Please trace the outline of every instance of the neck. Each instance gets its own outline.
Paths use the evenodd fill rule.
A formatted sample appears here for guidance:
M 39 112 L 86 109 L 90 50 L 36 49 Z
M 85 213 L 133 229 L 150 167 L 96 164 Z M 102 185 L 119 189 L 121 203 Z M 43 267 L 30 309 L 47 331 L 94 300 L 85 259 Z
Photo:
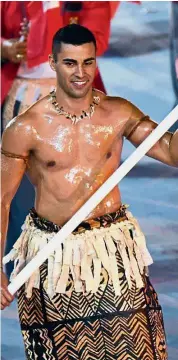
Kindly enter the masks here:
M 69 94 L 64 93 L 64 92 L 61 88 L 57 87 L 56 92 L 56 99 L 59 104 L 59 106 L 63 106 L 64 109 L 69 112 L 74 113 L 77 115 L 79 115 L 80 114 L 82 110 L 87 110 L 92 102 L 93 98 L 92 87 L 85 96 L 81 98 L 73 98 L 68 95 Z

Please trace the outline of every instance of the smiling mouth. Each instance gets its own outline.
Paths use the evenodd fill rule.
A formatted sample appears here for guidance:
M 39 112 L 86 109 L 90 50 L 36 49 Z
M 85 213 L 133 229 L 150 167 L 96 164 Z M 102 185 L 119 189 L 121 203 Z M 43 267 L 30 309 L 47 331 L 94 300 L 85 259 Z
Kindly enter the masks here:
M 84 87 L 87 83 L 87 81 L 75 81 L 71 82 L 77 87 L 80 88 Z

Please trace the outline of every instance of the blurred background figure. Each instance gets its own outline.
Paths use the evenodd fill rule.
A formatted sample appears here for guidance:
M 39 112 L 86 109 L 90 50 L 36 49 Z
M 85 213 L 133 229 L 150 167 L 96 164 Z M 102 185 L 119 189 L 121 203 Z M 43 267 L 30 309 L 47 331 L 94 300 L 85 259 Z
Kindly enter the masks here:
M 71 23 L 78 23 L 88 28 L 94 33 L 97 43 L 97 56 L 101 55 L 107 50 L 110 32 L 110 22 L 117 9 L 119 2 L 105 1 L 90 1 L 86 2 L 78 1 L 36 1 L 3 1 L 1 3 L 2 21 L 1 56 L 3 61 L 2 64 L 2 125 L 3 129 L 11 119 L 16 116 L 42 97 L 48 94 L 55 86 L 55 74 L 48 65 L 48 56 L 51 52 L 51 46 L 53 34 L 61 27 Z M 34 191 L 27 177 L 25 176 L 11 205 L 7 244 L 6 252 L 11 248 L 13 244 L 18 237 L 21 230 L 21 226 L 30 208 L 32 207 L 34 199 Z M 100 90 L 105 92 L 105 88 L 98 69 L 93 86 Z M 10 263 L 7 273 L 11 272 L 12 266 Z

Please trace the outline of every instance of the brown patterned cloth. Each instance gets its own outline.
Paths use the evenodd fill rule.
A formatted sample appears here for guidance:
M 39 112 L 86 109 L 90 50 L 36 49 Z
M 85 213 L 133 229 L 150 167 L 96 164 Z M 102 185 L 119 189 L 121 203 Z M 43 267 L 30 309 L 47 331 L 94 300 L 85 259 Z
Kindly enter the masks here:
M 87 230 L 92 230 L 93 228 L 108 227 L 113 223 L 115 223 L 123 221 L 127 219 L 126 211 L 127 207 L 127 205 L 123 205 L 115 212 L 109 213 L 99 217 L 85 221 L 81 222 L 81 223 L 73 232 L 73 234 L 81 233 Z M 41 230 L 52 232 L 58 232 L 62 227 L 57 225 L 46 219 L 38 216 L 37 212 L 33 207 L 30 211 L 30 215 L 35 226 Z
M 42 359 L 53 360 L 70 360 L 74 359 L 81 360 L 108 360 L 112 359 L 121 360 L 167 360 L 165 336 L 162 312 L 157 295 L 145 272 L 141 273 L 141 255 L 138 259 L 139 247 L 143 250 L 143 238 L 138 230 L 136 221 L 123 206 L 117 212 L 105 215 L 96 219 L 83 221 L 67 241 L 68 244 L 73 246 L 69 263 L 65 262 L 65 255 L 69 256 L 70 251 L 62 245 L 63 262 L 61 264 L 59 255 L 53 254 L 39 269 L 38 277 L 34 277 L 18 291 L 18 310 L 25 347 L 26 356 L 28 360 Z M 59 230 L 58 226 L 45 219 L 40 218 L 33 208 L 26 221 L 22 236 L 16 248 L 20 254 L 19 261 L 25 253 L 27 261 L 34 256 L 32 242 L 37 247 L 45 239 Z M 91 233 L 95 250 L 98 249 L 98 257 L 92 257 L 91 273 L 94 277 L 101 256 L 103 262 L 99 272 L 100 277 L 97 291 L 86 291 L 85 280 L 81 281 L 83 288 L 77 288 L 76 279 L 77 274 L 83 278 L 80 271 L 85 264 L 78 266 L 74 254 L 78 241 L 83 250 L 84 242 L 88 243 Z M 50 292 L 52 281 L 48 281 L 54 264 L 53 271 L 59 264 L 60 274 L 67 268 L 68 281 L 62 292 L 58 291 Z M 135 275 L 139 269 L 143 284 L 138 288 Z M 107 256 L 103 257 L 102 251 L 106 248 L 111 267 L 107 270 Z M 90 263 L 91 248 L 84 262 Z M 115 285 L 119 279 L 120 293 L 116 294 L 117 287 Z M 32 285 L 30 296 L 27 296 L 27 288 Z M 113 264 L 116 264 L 115 273 L 111 272 Z M 116 235 L 122 230 L 124 238 Z M 90 269 L 87 263 L 85 270 Z M 29 241 L 23 243 L 22 238 Z M 145 259 L 150 257 L 146 254 Z M 113 250 L 115 245 L 115 254 Z

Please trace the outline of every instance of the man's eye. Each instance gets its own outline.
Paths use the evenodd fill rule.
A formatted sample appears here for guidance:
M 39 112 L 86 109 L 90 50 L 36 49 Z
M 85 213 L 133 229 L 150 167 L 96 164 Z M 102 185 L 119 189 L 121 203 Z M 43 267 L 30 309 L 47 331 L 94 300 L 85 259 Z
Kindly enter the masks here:
M 70 62 L 66 62 L 65 64 L 70 67 L 72 67 L 74 64 Z
M 93 61 L 89 61 L 84 64 L 86 65 L 92 65 L 93 63 Z

